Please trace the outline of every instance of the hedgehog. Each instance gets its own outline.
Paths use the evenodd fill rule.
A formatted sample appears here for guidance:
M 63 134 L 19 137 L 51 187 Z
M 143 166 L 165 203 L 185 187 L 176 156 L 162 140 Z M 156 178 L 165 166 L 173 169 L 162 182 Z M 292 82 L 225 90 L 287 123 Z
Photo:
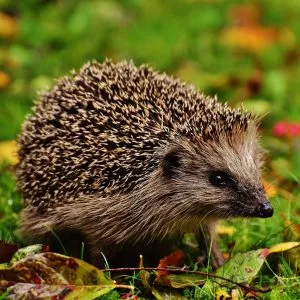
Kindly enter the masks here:
M 241 108 L 232 108 L 213 97 L 206 96 L 191 85 L 166 74 L 155 71 L 145 65 L 137 67 L 131 62 L 124 61 L 117 63 L 107 60 L 101 64 L 95 61 L 85 64 L 80 70 L 60 79 L 50 91 L 41 93 L 32 113 L 24 122 L 19 139 L 19 163 L 16 170 L 17 181 L 24 200 L 24 207 L 21 218 L 21 233 L 26 241 L 56 244 L 70 244 L 70 249 L 76 248 L 73 243 L 85 242 L 87 260 L 102 265 L 104 258 L 123 266 L 135 262 L 142 253 L 154 265 L 159 257 L 180 246 L 183 235 L 190 232 L 196 234 L 201 250 L 211 248 L 212 263 L 216 268 L 223 263 L 223 258 L 217 245 L 214 228 L 218 220 L 239 217 L 272 217 L 273 209 L 265 194 L 261 178 L 261 168 L 263 164 L 263 151 L 259 144 L 259 119 Z

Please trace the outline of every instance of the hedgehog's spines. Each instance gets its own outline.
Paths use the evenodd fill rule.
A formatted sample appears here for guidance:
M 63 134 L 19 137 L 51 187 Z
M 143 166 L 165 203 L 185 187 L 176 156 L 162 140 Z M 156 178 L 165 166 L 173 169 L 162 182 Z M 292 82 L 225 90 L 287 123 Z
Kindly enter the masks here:
M 159 73 L 144 65 L 138 68 L 131 62 L 123 62 L 115 64 L 110 60 L 106 60 L 101 64 L 95 61 L 85 64 L 79 72 L 59 79 L 50 92 L 42 92 L 40 101 L 36 102 L 33 115 L 25 121 L 23 134 L 19 137 L 20 151 L 20 162 L 17 174 L 26 201 L 43 209 L 69 201 L 73 201 L 77 196 L 102 192 L 106 194 L 118 192 L 128 193 L 156 168 L 160 162 L 158 153 L 174 140 L 182 137 L 193 143 L 200 140 L 207 142 L 215 141 L 225 134 L 228 138 L 237 133 L 241 135 L 247 131 L 248 124 L 253 119 L 252 115 L 240 109 L 232 109 L 218 102 L 216 96 L 211 98 L 199 92 L 192 86 L 166 75 Z M 46 155 L 47 161 L 43 160 Z

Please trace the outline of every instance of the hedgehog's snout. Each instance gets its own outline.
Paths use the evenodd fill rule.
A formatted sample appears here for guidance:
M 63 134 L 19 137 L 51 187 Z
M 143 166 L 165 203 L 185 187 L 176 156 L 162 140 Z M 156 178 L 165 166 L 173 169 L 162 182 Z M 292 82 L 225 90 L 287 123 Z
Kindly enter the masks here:
M 255 216 L 257 217 L 264 218 L 268 218 L 273 216 L 273 212 L 274 212 L 271 204 L 268 199 L 264 196 L 263 195 L 260 199 L 258 204 L 255 210 Z

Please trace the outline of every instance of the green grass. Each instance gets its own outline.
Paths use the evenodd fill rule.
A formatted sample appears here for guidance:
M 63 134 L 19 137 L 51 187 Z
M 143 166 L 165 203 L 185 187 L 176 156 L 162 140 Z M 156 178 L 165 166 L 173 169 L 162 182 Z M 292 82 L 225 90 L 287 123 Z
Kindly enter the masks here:
M 7 164 L 0 164 L 0 226 L 0 240 L 11 242 L 18 242 L 18 238 L 16 234 L 16 230 L 19 218 L 18 214 L 22 207 L 20 196 L 16 189 L 15 179 L 12 173 Z

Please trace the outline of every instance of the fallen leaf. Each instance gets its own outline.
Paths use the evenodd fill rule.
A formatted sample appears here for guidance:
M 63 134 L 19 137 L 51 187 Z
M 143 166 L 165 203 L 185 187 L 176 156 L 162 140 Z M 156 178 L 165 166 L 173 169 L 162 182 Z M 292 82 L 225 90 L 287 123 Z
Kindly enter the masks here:
M 108 292 L 113 289 L 118 287 L 123 288 L 134 289 L 130 286 L 122 285 L 117 285 L 110 279 L 106 277 L 104 273 L 95 267 L 79 259 L 74 258 L 55 253 L 49 252 L 34 254 L 34 252 L 42 250 L 42 245 L 33 245 L 17 252 L 17 253 L 9 266 L 5 266 L 0 269 L 0 289 L 8 288 L 9 295 L 18 299 L 22 296 L 25 299 L 32 299 L 34 295 L 38 295 L 38 298 L 45 298 L 56 297 L 60 299 L 93 299 Z
M 160 264 L 159 262 L 158 268 L 167 268 L 171 266 L 172 267 L 178 267 L 183 266 L 184 262 L 184 258 L 185 256 L 182 250 L 177 250 L 169 255 L 161 259 L 160 260 Z M 159 270 L 157 273 L 157 277 L 164 276 L 168 275 L 170 273 L 167 271 L 163 271 Z
M 220 268 L 216 272 L 217 275 L 231 280 L 238 283 L 250 283 L 257 275 L 265 261 L 267 256 L 269 252 L 267 248 L 263 248 L 265 249 L 260 249 L 251 251 L 244 253 L 238 254 L 233 257 Z M 216 281 L 226 285 L 226 281 L 218 279 Z
M 30 245 L 26 247 L 24 247 L 15 252 L 15 253 L 11 259 L 10 261 L 10 265 L 12 265 L 24 258 L 32 256 L 32 255 L 44 252 L 46 252 L 50 249 L 47 248 L 49 247 L 42 244 L 33 244 L 35 245 Z
M 298 242 L 284 242 L 286 243 L 282 243 L 272 246 L 269 250 L 269 254 L 276 253 L 284 252 L 285 251 L 293 249 L 291 248 L 299 247 L 300 245 L 300 243 Z
M 8 290 L 10 299 L 64 299 L 69 300 L 73 299 L 87 300 L 94 299 L 109 292 L 116 287 L 113 285 L 91 285 L 87 286 L 65 285 L 58 285 L 38 284 L 22 283 L 18 283 L 8 288 Z
M 209 279 L 207 279 L 205 283 L 201 289 L 199 295 L 198 294 L 199 299 L 212 299 L 214 296 L 216 292 L 219 287 L 220 286 L 216 284 L 215 281 L 213 281 Z
M 179 293 L 175 291 L 170 290 L 168 291 L 164 291 L 166 290 L 161 291 L 155 288 L 153 288 L 152 291 L 153 296 L 158 300 L 167 300 L 165 299 L 172 300 L 176 300 L 187 299 Z
M 187 273 L 185 274 L 172 274 L 164 276 L 158 277 L 155 280 L 155 284 L 159 284 L 165 286 L 172 287 L 178 289 L 180 289 L 190 287 L 194 287 L 198 285 L 203 285 L 207 279 L 207 277 L 196 274 L 191 274 Z
M 223 289 L 219 289 L 216 291 L 215 298 L 217 300 L 230 300 L 232 299 L 231 295 L 227 294 L 229 293 Z

